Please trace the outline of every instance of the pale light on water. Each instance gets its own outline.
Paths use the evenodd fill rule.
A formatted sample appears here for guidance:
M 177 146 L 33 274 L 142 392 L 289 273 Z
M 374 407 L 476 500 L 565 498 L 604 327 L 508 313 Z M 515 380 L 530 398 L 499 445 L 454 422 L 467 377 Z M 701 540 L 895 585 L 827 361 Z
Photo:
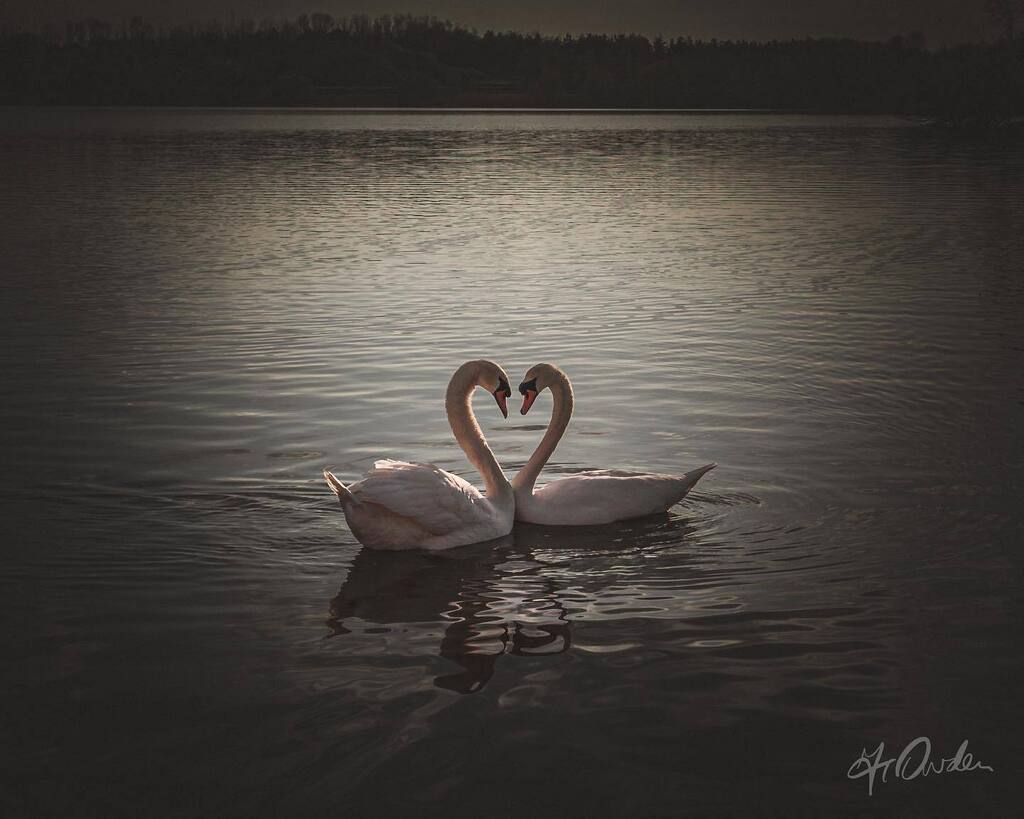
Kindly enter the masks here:
M 1020 722 L 1010 682 L 1020 674 L 1021 347 L 1024 151 L 1008 138 L 940 134 L 881 119 L 715 116 L 283 112 L 7 111 L 0 118 L 6 182 L 0 210 L 4 230 L 5 470 L 4 679 L 12 808 L 24 812 L 301 814 L 410 815 L 479 804 L 495 815 L 682 815 L 682 809 L 731 812 L 778 804 L 805 813 L 827 800 L 831 816 L 875 807 L 844 773 L 862 748 L 927 736 L 949 756 L 964 737 L 997 774 L 891 787 L 884 810 L 935 804 L 997 815 L 1010 801 Z M 577 388 L 576 416 L 546 475 L 606 466 L 678 473 L 712 460 L 721 464 L 671 516 L 588 530 L 519 526 L 505 542 L 438 555 L 367 553 L 352 538 L 319 470 L 355 480 L 378 456 L 431 461 L 476 480 L 448 431 L 441 400 L 448 376 L 465 358 L 492 357 L 516 380 L 538 360 L 562 365 Z M 530 456 L 551 408 L 545 393 L 529 416 L 502 420 L 486 395 L 474 405 L 490 442 L 510 475 Z

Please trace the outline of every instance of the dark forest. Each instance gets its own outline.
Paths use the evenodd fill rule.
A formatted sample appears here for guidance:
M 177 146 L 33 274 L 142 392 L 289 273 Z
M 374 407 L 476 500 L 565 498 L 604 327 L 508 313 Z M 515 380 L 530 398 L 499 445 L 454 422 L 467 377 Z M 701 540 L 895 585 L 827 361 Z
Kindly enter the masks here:
M 773 109 L 825 112 L 906 114 L 954 125 L 994 125 L 1014 122 L 1024 111 L 1024 38 L 1009 36 L 998 42 L 929 50 L 920 35 L 897 36 L 883 43 L 831 39 L 762 42 L 648 38 L 637 35 L 546 36 L 511 32 L 479 32 L 436 18 L 403 16 L 333 18 L 325 13 L 285 20 L 217 22 L 158 29 L 139 18 L 117 25 L 90 19 L 36 32 L 8 31 L 0 35 L 0 104 L 13 105 L 297 106 L 592 107 L 650 108 Z

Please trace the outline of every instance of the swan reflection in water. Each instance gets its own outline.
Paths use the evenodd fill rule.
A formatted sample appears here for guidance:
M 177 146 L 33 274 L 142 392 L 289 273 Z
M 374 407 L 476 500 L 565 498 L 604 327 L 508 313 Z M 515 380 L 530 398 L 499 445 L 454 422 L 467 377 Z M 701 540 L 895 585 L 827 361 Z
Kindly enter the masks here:
M 592 555 L 680 545 L 691 530 L 687 523 L 666 514 L 631 522 L 600 527 L 556 528 L 518 524 L 509 536 L 485 543 L 441 552 L 361 550 L 355 558 L 344 583 L 330 604 L 329 637 L 349 634 L 345 621 L 352 618 L 380 625 L 445 623 L 438 654 L 461 667 L 462 671 L 434 678 L 434 685 L 462 694 L 481 691 L 495 673 L 497 661 L 504 656 L 560 655 L 572 647 L 572 622 L 568 609 L 580 610 L 580 603 L 600 596 L 600 588 L 592 588 L 595 578 L 600 586 L 614 583 L 617 576 L 585 573 L 582 566 L 575 566 L 567 585 L 567 567 Z M 584 584 L 589 587 L 585 593 L 578 587 Z

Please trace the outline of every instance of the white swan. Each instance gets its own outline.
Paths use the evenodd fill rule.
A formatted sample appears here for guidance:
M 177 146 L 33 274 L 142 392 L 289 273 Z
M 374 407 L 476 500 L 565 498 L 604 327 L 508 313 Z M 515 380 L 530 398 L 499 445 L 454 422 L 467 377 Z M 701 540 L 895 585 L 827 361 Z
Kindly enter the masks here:
M 485 481 L 486 496 L 465 480 L 432 464 L 379 460 L 363 479 L 346 487 L 330 471 L 323 472 L 328 484 L 338 497 L 355 538 L 369 548 L 395 550 L 418 548 L 439 550 L 503 537 L 511 531 L 514 520 L 514 498 L 511 486 L 484 437 L 472 411 L 471 398 L 475 387 L 482 386 L 493 394 L 503 415 L 507 417 L 506 399 L 512 395 L 507 376 L 499 366 L 486 360 L 464 362 L 456 371 L 448 384 L 445 405 L 448 419 L 456 440 Z
M 685 497 L 701 477 L 717 465 L 712 463 L 679 476 L 612 470 L 588 471 L 550 482 L 537 491 L 533 490 L 538 476 L 557 446 L 570 420 L 573 409 L 573 393 L 570 381 L 564 372 L 554 365 L 543 363 L 529 369 L 518 389 L 524 397 L 520 414 L 527 413 L 541 391 L 551 389 L 554 402 L 552 416 L 545 435 L 527 463 L 511 481 L 515 496 L 515 520 L 548 525 L 583 525 L 604 524 L 666 511 Z

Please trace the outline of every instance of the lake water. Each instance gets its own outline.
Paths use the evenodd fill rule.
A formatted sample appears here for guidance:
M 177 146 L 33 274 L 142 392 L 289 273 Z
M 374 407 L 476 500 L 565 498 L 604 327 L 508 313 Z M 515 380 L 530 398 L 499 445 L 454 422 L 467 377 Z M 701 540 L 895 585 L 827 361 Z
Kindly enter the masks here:
M 893 120 L 725 115 L 8 110 L 0 113 L 3 379 L 2 764 L 4 815 L 359 816 L 1009 816 L 1022 805 L 1022 584 L 1024 148 L 1014 137 L 933 131 Z M 545 476 L 607 466 L 677 473 L 713 460 L 720 464 L 670 516 L 593 529 L 518 528 L 505 541 L 436 554 L 367 552 L 354 539 L 319 473 L 324 466 L 353 481 L 378 457 L 431 461 L 480 483 L 450 436 L 441 402 L 455 366 L 479 356 L 500 361 L 515 385 L 530 365 L 551 360 L 574 379 L 577 415 Z M 859 754 L 884 742 L 887 759 L 919 735 L 930 737 L 936 762 L 963 742 L 992 770 L 869 784 L 846 776 Z M 524 420 L 515 397 L 507 422 L 483 393 L 474 407 L 510 477 L 534 448 L 552 405 L 547 392 Z

